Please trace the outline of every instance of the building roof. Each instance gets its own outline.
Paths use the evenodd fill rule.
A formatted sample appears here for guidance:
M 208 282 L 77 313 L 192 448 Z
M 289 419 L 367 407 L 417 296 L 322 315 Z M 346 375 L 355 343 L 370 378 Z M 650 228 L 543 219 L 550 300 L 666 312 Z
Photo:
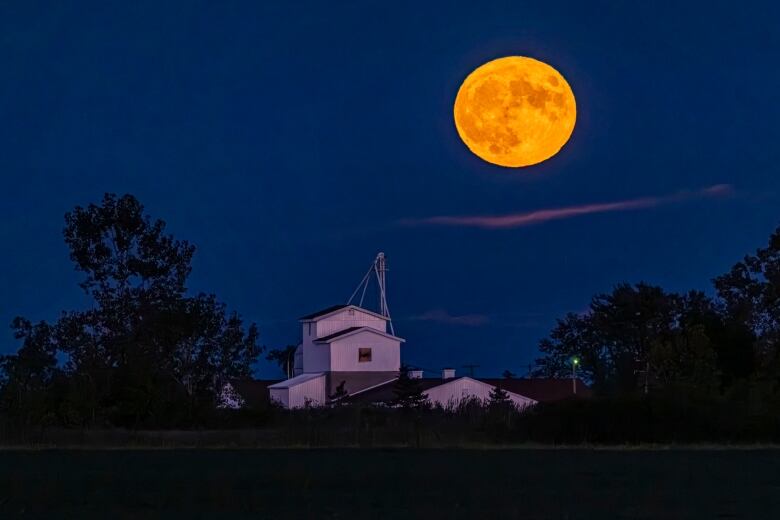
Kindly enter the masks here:
M 318 338 L 313 341 L 317 342 L 328 342 L 341 336 L 353 333 L 365 327 L 357 326 L 354 327 L 350 327 L 336 332 L 329 335 Z
M 592 390 L 581 380 L 577 378 L 577 393 L 573 394 L 573 387 L 571 378 L 560 379 L 556 378 L 533 378 L 529 379 L 517 378 L 477 378 L 481 381 L 493 386 L 497 386 L 503 389 L 535 400 L 541 402 L 548 402 L 561 400 L 573 397 L 592 397 Z
M 327 373 L 327 387 L 328 395 L 332 395 L 336 393 L 337 388 L 343 383 L 343 389 L 350 395 L 358 394 L 383 385 L 394 382 L 398 377 L 398 371 L 390 371 L 374 372 L 364 371 L 354 372 L 339 371 Z
M 350 335 L 365 331 L 376 334 L 402 342 L 406 342 L 403 339 L 370 327 L 362 326 L 360 327 L 351 327 L 341 330 L 329 335 L 314 340 L 315 343 L 329 343 Z
M 393 400 L 397 397 L 395 393 L 395 384 L 397 378 L 392 381 L 388 381 L 387 383 L 362 391 L 350 396 L 349 401 L 357 403 L 367 403 L 389 402 Z M 429 389 L 451 381 L 451 379 L 443 380 L 439 378 L 414 379 L 420 386 L 420 388 L 423 392 Z
M 299 318 L 300 321 L 305 321 L 314 320 L 322 316 L 327 315 L 347 307 L 347 305 L 336 305 L 325 308 L 319 311 Z
M 494 386 L 498 386 L 507 391 L 540 402 L 549 402 L 567 399 L 575 396 L 572 391 L 572 379 L 530 379 L 472 378 L 478 381 Z M 378 386 L 350 397 L 350 401 L 365 403 L 387 402 L 392 400 L 396 397 L 394 391 L 394 380 L 383 385 Z M 452 379 L 430 378 L 417 379 L 423 392 L 435 387 L 449 383 L 466 376 L 461 376 Z M 587 398 L 592 396 L 592 391 L 585 383 L 578 379 L 576 398 Z
M 319 311 L 299 318 L 299 321 L 316 321 L 344 309 L 350 308 L 385 320 L 389 320 L 389 318 L 380 314 L 358 306 L 349 304 L 343 305 L 336 305 L 323 309 Z
M 335 372 L 327 374 L 328 395 L 333 394 L 336 388 L 343 380 L 351 402 L 365 403 L 388 402 L 396 398 L 394 391 L 397 374 L 393 372 L 361 373 Z M 478 381 L 494 386 L 498 386 L 510 392 L 541 402 L 551 402 L 573 397 L 571 379 L 531 379 L 479 378 Z M 269 387 L 291 382 L 292 380 L 245 380 L 230 381 L 233 388 L 245 401 L 248 408 L 262 408 L 270 404 Z M 459 378 L 444 380 L 438 377 L 418 379 L 422 391 L 451 382 Z M 588 398 L 592 396 L 592 391 L 584 382 L 577 379 L 577 398 Z M 296 375 L 297 382 L 304 382 L 300 378 L 306 375 L 308 380 L 321 376 L 323 373 Z
M 290 388 L 303 383 L 326 376 L 324 372 L 319 372 L 317 373 L 307 373 L 301 374 L 290 379 L 284 380 L 274 384 L 268 386 L 269 389 L 279 389 Z

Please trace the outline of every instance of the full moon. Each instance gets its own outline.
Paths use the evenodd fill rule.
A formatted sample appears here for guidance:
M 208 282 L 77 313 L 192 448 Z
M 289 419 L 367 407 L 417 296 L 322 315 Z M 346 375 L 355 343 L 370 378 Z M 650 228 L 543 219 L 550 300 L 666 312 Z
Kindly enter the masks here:
M 567 142 L 574 128 L 576 119 L 576 105 L 574 95 L 569 85 L 561 74 L 548 64 L 528 57 L 511 56 L 493 60 L 479 67 L 467 76 L 459 90 L 454 104 L 454 117 L 457 130 L 462 140 L 473 153 L 488 162 L 505 167 L 522 167 L 540 163 L 555 155 Z

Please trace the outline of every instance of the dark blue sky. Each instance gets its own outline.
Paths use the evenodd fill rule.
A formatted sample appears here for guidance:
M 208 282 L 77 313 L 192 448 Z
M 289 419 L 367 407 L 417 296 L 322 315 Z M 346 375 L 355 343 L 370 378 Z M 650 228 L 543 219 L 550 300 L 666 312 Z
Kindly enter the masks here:
M 136 194 L 151 215 L 167 220 L 171 232 L 198 245 L 190 289 L 214 293 L 261 328 L 264 344 L 277 346 L 298 340 L 297 316 L 346 300 L 378 250 L 386 251 L 390 263 L 389 296 L 398 334 L 406 338 L 405 360 L 429 368 L 478 362 L 482 376 L 508 368 L 522 373 L 557 315 L 586 308 L 591 295 L 622 281 L 648 281 L 676 290 L 709 288 L 709 279 L 761 244 L 780 221 L 778 121 L 780 117 L 780 10 L 774 2 L 319 2 L 97 2 L 76 7 L 25 0 L 0 4 L 0 163 L 1 187 L 0 323 L 20 313 L 34 319 L 55 319 L 60 311 L 85 304 L 61 236 L 64 213 L 76 205 L 97 202 L 105 191 Z M 577 97 L 578 119 L 572 138 L 559 155 L 540 165 L 518 171 L 494 167 L 473 156 L 457 137 L 451 109 L 461 80 L 483 62 L 506 55 L 526 55 L 550 63 L 566 77 Z M 443 215 L 495 215 L 670 195 L 673 200 L 638 209 L 587 215 L 510 229 L 401 225 L 400 221 Z M 677 196 L 719 184 L 732 185 L 729 196 Z M 16 349 L 9 330 L 0 343 L 0 352 Z M 263 362 L 260 376 L 278 375 Z

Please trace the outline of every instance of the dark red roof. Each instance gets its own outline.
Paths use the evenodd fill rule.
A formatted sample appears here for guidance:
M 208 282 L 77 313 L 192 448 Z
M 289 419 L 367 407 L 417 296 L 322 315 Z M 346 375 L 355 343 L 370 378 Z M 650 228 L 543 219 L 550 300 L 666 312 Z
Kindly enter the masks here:
M 571 379 L 531 379 L 479 378 L 480 381 L 541 402 L 552 402 L 574 397 Z M 333 380 L 332 384 L 334 388 L 341 380 L 346 380 L 348 391 L 358 393 L 348 399 L 352 402 L 371 403 L 392 401 L 396 397 L 394 392 L 395 380 L 363 392 L 358 391 L 360 387 L 370 386 L 394 375 L 394 373 L 374 373 L 376 381 L 364 381 L 366 374 L 331 373 L 328 378 Z M 253 408 L 268 406 L 269 400 L 268 387 L 280 380 L 235 380 L 232 384 L 237 393 L 245 400 L 248 407 Z M 417 380 L 422 392 L 455 379 L 444 380 L 440 378 L 423 378 Z M 576 398 L 588 398 L 592 396 L 592 391 L 584 382 L 578 379 Z
M 587 398 L 592 396 L 592 390 L 581 380 L 577 378 L 577 393 L 573 394 L 573 384 L 570 378 L 563 379 L 551 378 L 536 378 L 530 379 L 516 378 L 490 378 L 492 379 L 479 378 L 479 380 L 493 386 L 497 386 L 503 389 L 536 400 L 534 401 L 545 402 L 557 401 L 573 397 L 580 397 Z
M 574 397 L 571 379 L 528 379 L 474 378 L 480 381 L 532 399 L 539 402 L 552 402 Z M 350 401 L 367 403 L 388 402 L 395 398 L 394 387 L 394 381 L 350 397 Z M 423 378 L 417 380 L 422 391 L 426 391 L 432 388 L 453 381 L 458 378 L 444 380 L 440 378 Z M 576 398 L 587 398 L 592 396 L 592 392 L 586 384 L 578 379 Z
M 343 372 L 339 371 L 326 373 L 327 379 L 327 395 L 333 395 L 340 384 L 344 383 L 344 390 L 349 394 L 358 393 L 367 389 L 394 383 L 398 376 L 398 373 L 393 371 L 373 372 Z
M 363 392 L 359 392 L 349 397 L 349 402 L 364 403 L 376 403 L 393 401 L 397 397 L 395 393 L 395 386 L 396 382 L 395 380 Z M 452 380 L 443 380 L 440 378 L 423 378 L 413 380 L 418 383 L 421 390 L 424 391 Z

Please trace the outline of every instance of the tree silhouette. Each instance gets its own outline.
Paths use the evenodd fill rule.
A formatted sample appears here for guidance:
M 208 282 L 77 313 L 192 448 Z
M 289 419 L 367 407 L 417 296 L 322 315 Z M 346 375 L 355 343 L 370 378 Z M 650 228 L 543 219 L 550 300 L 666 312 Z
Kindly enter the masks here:
M 703 325 L 703 319 L 699 315 L 713 304 L 702 294 L 694 292 L 683 296 L 665 291 L 659 287 L 641 283 L 636 285 L 620 284 L 610 293 L 594 296 L 587 312 L 580 314 L 569 314 L 558 320 L 549 337 L 541 341 L 539 348 L 545 356 L 537 361 L 537 375 L 560 377 L 572 377 L 571 358 L 579 358 L 578 376 L 590 381 L 598 391 L 609 393 L 623 393 L 642 391 L 658 381 L 660 366 L 668 364 L 661 358 L 665 355 L 677 355 L 674 348 L 659 348 L 660 344 L 670 346 L 673 338 L 693 337 L 682 329 Z M 678 366 L 677 375 L 690 369 Z M 666 371 L 668 377 L 672 372 Z
M 15 355 L 0 356 L 0 409 L 4 410 L 24 428 L 37 424 L 43 421 L 53 406 L 51 389 L 59 371 L 56 366 L 56 346 L 51 328 L 45 321 L 34 325 L 28 320 L 16 317 L 12 325 L 16 339 L 22 340 L 22 346 Z
M 76 423 L 93 424 L 100 419 L 128 426 L 192 423 L 199 414 L 214 409 L 222 384 L 233 378 L 247 377 L 261 349 L 257 345 L 258 333 L 254 324 L 245 328 L 242 319 L 209 294 L 187 295 L 185 285 L 195 247 L 165 233 L 165 223 L 144 215 L 143 206 L 133 196 L 106 194 L 101 204 L 77 207 L 65 216 L 64 238 L 77 269 L 86 275 L 80 285 L 94 302 L 89 310 L 64 313 L 55 325 L 24 326 L 18 336 L 28 345 L 33 337 L 47 337 L 37 341 L 49 356 L 61 353 L 65 356 L 64 375 L 67 379 L 67 394 L 62 408 Z M 19 358 L 4 362 L 6 377 L 19 362 Z
M 345 388 L 346 381 L 341 381 L 337 386 L 333 394 L 329 396 L 330 401 L 336 404 L 342 404 L 343 399 L 349 396 L 349 394 Z
M 755 254 L 745 256 L 743 260 L 735 264 L 729 272 L 714 279 L 714 285 L 729 317 L 738 323 L 746 324 L 754 338 L 753 347 L 755 359 L 762 376 L 769 376 L 775 379 L 780 379 L 780 228 L 777 228 L 770 237 L 766 247 L 758 249 Z
M 297 349 L 297 345 L 288 345 L 281 349 L 273 349 L 269 351 L 266 356 L 266 360 L 275 362 L 286 375 L 287 379 L 293 377 L 294 361 L 295 353 Z
M 428 407 L 429 403 L 428 399 L 424 394 L 419 379 L 410 378 L 408 374 L 409 370 L 408 366 L 402 365 L 400 369 L 399 376 L 394 385 L 393 391 L 395 396 L 393 404 L 404 409 L 422 409 Z
M 512 402 L 508 393 L 504 390 L 498 386 L 494 386 L 489 395 L 489 400 L 488 402 L 489 406 L 496 407 L 511 405 Z

